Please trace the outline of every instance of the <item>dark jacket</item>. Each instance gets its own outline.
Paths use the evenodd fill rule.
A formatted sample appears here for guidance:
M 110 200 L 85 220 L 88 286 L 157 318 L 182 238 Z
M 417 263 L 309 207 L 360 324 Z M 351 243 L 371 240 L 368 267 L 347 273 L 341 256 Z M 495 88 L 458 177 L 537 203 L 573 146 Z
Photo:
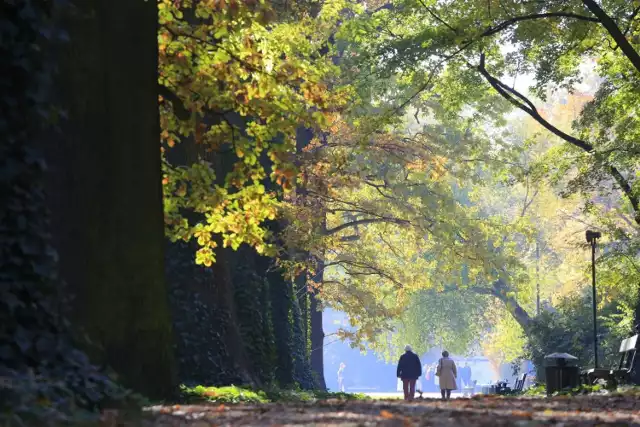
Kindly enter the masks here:
M 397 377 L 404 379 L 417 379 L 421 376 L 422 370 L 421 362 L 418 356 L 414 353 L 410 351 L 407 351 L 400 357 L 397 368 Z

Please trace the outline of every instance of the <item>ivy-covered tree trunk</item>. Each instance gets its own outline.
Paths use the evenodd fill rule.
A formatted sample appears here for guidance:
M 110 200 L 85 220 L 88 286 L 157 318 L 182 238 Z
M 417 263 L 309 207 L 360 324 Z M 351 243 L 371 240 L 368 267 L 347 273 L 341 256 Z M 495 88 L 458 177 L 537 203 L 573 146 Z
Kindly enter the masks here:
M 291 315 L 293 331 L 292 342 L 294 369 L 294 378 L 296 383 L 303 389 L 315 389 L 315 382 L 311 370 L 308 351 L 307 335 L 305 327 L 306 323 L 303 319 L 303 311 L 300 304 L 301 300 L 298 294 L 302 290 L 294 285 L 292 299 L 292 315 Z M 306 293 L 304 293 L 305 299 L 302 301 L 306 301 Z
M 323 355 L 324 347 L 323 314 L 318 299 L 316 291 L 308 287 L 305 282 L 306 291 L 304 299 L 308 299 L 308 313 L 305 320 L 309 320 L 307 326 L 309 346 L 309 363 L 316 383 L 316 387 L 323 390 L 327 389 L 324 374 L 324 359 Z M 297 153 L 301 153 L 309 144 L 313 138 L 313 131 L 308 129 L 299 128 L 297 133 L 296 148 Z M 297 190 L 301 203 L 308 203 L 310 202 L 306 189 L 302 183 Z M 320 283 L 322 280 L 322 264 L 319 259 L 318 273 L 314 281 Z M 301 254 L 308 259 L 311 255 L 309 253 Z M 312 201 L 312 203 L 318 203 L 318 201 Z M 298 287 L 302 286 L 301 282 Z
M 274 337 L 277 363 L 275 373 L 276 380 L 281 387 L 290 387 L 294 385 L 293 343 L 292 318 L 292 288 L 291 283 L 284 279 L 280 270 L 276 270 L 267 274 L 267 279 L 269 283 L 269 289 L 271 296 L 272 321 L 274 333 Z M 263 271 L 268 271 L 271 260 L 267 258 L 262 258 L 262 263 L 266 265 Z
M 117 372 L 122 383 L 151 397 L 166 397 L 175 389 L 173 338 L 164 275 L 164 250 L 157 82 L 157 2 L 117 0 L 109 2 L 93 0 L 77 2 L 61 20 L 68 30 L 70 41 L 60 52 L 59 94 L 69 117 L 63 123 L 64 139 L 56 143 L 47 140 L 48 156 L 52 164 L 47 181 L 54 222 L 54 238 L 60 253 L 61 275 L 75 295 L 72 313 L 73 321 L 90 339 L 93 345 L 87 348 L 94 362 L 110 366 Z
M 170 290 L 170 302 L 174 321 L 173 325 L 176 338 L 176 351 L 179 382 L 194 386 L 199 384 L 214 385 L 239 384 L 241 381 L 226 342 L 226 332 L 230 318 L 223 304 L 218 299 L 215 292 L 216 280 L 211 268 L 195 265 L 194 254 L 197 249 L 197 243 L 167 242 L 166 272 Z
M 215 286 L 217 299 L 224 307 L 227 315 L 226 336 L 226 343 L 232 358 L 235 362 L 237 373 L 244 383 L 251 384 L 254 382 L 253 372 L 251 372 L 249 359 L 247 353 L 242 337 L 234 294 L 234 286 L 228 258 L 230 252 L 222 248 L 222 240 L 219 239 L 216 254 L 216 261 L 211 267 L 216 281 Z

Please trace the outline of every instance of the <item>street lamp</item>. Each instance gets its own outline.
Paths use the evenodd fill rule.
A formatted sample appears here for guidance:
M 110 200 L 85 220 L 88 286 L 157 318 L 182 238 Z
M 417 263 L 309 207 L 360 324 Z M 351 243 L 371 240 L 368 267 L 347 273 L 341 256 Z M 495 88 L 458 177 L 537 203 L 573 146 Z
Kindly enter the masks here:
M 592 297 L 593 319 L 593 330 L 594 346 L 595 368 L 598 369 L 598 354 L 597 331 L 596 308 L 596 278 L 595 255 L 595 251 L 596 247 L 597 239 L 601 237 L 601 234 L 602 233 L 590 230 L 586 230 L 586 238 L 587 242 L 591 244 L 592 252 Z

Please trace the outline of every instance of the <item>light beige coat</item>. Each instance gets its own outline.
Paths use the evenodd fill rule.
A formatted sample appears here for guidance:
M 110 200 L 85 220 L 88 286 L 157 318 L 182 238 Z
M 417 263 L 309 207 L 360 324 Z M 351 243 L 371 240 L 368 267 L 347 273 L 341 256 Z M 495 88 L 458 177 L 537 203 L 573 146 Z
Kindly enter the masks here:
M 456 390 L 457 388 L 456 380 L 457 376 L 457 369 L 455 363 L 452 359 L 448 358 L 441 358 L 438 363 L 436 375 L 438 375 L 439 379 L 439 385 L 441 389 L 446 390 Z

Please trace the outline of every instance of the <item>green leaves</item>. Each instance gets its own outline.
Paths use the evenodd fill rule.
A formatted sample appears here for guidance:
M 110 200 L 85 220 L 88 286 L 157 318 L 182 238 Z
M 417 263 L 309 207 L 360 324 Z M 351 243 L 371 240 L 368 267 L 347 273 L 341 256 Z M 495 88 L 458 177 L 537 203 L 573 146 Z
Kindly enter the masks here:
M 327 114 L 345 104 L 349 93 L 338 87 L 329 92 L 326 84 L 339 73 L 331 58 L 316 55 L 335 27 L 341 2 L 330 2 L 321 13 L 322 19 L 314 20 L 303 13 L 298 21 L 275 20 L 270 6 L 263 2 L 189 2 L 162 0 L 160 6 L 159 52 L 160 56 L 160 83 L 170 91 L 171 97 L 161 97 L 162 142 L 165 157 L 164 172 L 165 220 L 169 236 L 175 240 L 196 238 L 201 247 L 196 256 L 196 263 L 208 265 L 215 261 L 216 235 L 220 236 L 220 245 L 236 249 L 244 242 L 266 255 L 274 255 L 274 246 L 269 243 L 270 235 L 263 223 L 277 216 L 281 197 L 280 190 L 265 191 L 265 180 L 271 179 L 284 194 L 292 191 L 297 182 L 297 172 L 292 156 L 296 149 L 296 132 L 301 126 L 322 132 L 328 125 Z M 186 148 L 195 154 L 179 160 L 177 143 L 198 148 Z M 182 18 L 183 9 L 194 13 L 200 19 L 188 21 Z M 186 120 L 175 113 L 182 109 L 189 111 L 190 119 Z M 201 214 L 187 218 L 186 212 Z

